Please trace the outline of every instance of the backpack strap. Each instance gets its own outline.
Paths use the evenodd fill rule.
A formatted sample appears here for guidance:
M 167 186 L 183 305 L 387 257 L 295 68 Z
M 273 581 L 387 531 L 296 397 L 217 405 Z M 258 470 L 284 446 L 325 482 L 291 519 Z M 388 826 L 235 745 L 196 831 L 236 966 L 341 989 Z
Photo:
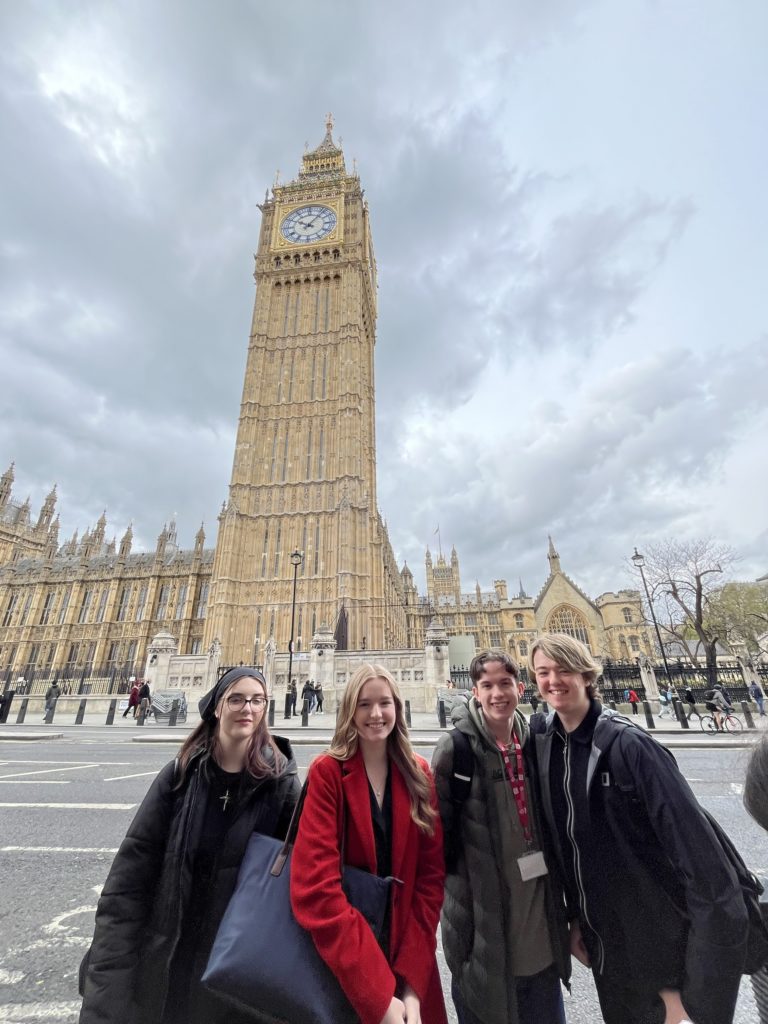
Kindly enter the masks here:
M 449 782 L 452 808 L 451 828 L 445 831 L 444 844 L 446 868 L 450 873 L 455 870 L 461 843 L 461 817 L 464 804 L 470 793 L 475 767 L 475 761 L 469 738 L 458 729 L 454 728 L 449 732 L 453 748 L 452 769 Z
M 454 813 L 460 815 L 462 807 L 469 794 L 474 773 L 475 761 L 470 742 L 466 734 L 455 728 L 449 732 L 453 746 L 453 766 L 450 780 L 451 798 L 454 808 Z

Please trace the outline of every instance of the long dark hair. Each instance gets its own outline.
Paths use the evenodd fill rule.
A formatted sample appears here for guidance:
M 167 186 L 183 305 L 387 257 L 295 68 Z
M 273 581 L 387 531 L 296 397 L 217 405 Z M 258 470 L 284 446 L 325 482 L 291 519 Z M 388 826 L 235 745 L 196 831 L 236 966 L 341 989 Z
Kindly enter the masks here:
M 768 738 L 764 737 L 756 746 L 751 754 L 747 767 L 743 795 L 743 801 L 746 809 L 759 825 L 768 831 Z
M 286 759 L 268 730 L 266 706 L 261 719 L 246 748 L 244 766 L 250 776 L 256 780 L 279 776 L 285 768 Z M 219 720 L 215 715 L 200 721 L 198 725 L 189 735 L 183 744 L 178 755 L 177 788 L 183 784 L 189 764 L 193 757 L 199 756 L 203 769 L 207 770 L 211 758 L 218 763 L 216 755 L 219 747 Z M 233 687 L 243 676 L 238 676 L 219 697 L 217 707 Z M 260 679 L 254 679 L 263 689 L 265 698 L 268 698 L 266 684 Z M 271 750 L 272 757 L 266 752 Z

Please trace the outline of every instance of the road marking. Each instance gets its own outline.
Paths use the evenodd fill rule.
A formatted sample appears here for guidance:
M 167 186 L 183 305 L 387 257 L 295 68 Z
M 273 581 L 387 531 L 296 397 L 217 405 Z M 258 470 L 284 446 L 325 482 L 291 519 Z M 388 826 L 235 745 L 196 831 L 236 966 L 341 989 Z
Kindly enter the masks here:
M 0 784 L 18 785 L 23 784 L 52 785 L 59 784 L 70 784 L 71 780 L 54 780 L 48 779 L 44 780 L 40 779 L 26 779 L 0 778 Z
M 128 804 L 124 803 L 41 803 L 0 802 L 0 808 L 29 808 L 52 809 L 77 809 L 100 810 L 132 810 L 139 805 L 135 803 Z
M 77 765 L 81 766 L 85 763 L 81 761 L 61 761 L 45 758 L 47 759 L 4 759 L 0 761 L 0 765 L 17 764 L 58 764 Z M 122 765 L 130 765 L 135 762 L 95 762 L 100 766 L 111 765 L 115 766 Z
M 17 984 L 23 980 L 25 975 L 22 971 L 7 970 L 0 968 L 0 984 L 4 985 Z
M 80 770 L 88 768 L 100 767 L 97 763 L 82 763 L 72 767 L 39 769 L 35 771 L 13 773 L 8 775 L 4 775 L 0 778 L 6 779 L 10 779 L 23 776 L 30 775 L 48 774 L 52 772 L 62 772 Z
M 81 1001 L 23 1003 L 0 1006 L 0 1021 L 4 1024 L 30 1024 L 37 1021 L 62 1021 L 75 1020 L 81 1007 Z
M 51 853 L 96 853 L 115 854 L 118 848 L 97 848 L 75 847 L 58 847 L 36 846 L 25 847 L 21 846 L 6 846 L 0 848 L 0 853 L 30 852 Z
M 734 795 L 741 796 L 743 795 L 743 784 L 739 783 L 730 783 L 730 787 L 731 791 Z
M 148 771 L 150 772 L 145 772 L 115 777 L 104 778 L 103 781 L 114 781 L 133 778 L 146 776 L 151 775 L 158 775 L 157 771 Z

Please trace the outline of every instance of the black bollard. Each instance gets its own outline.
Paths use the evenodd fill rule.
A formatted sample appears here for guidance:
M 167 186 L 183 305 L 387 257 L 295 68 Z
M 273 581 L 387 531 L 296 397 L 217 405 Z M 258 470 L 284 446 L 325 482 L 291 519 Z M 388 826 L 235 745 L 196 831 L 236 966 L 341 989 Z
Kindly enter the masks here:
M 174 698 L 171 707 L 168 724 L 169 727 L 175 727 L 177 723 L 180 702 L 178 698 Z
M 291 711 L 292 697 L 289 689 L 285 694 L 284 717 L 287 720 L 291 718 Z
M 541 713 L 548 716 L 550 710 L 548 705 L 546 701 L 541 701 L 540 706 Z
M 24 721 L 26 716 L 29 700 L 30 699 L 26 697 L 22 699 L 16 721 L 16 724 L 22 724 Z
M 81 699 L 74 724 L 77 725 L 82 725 L 86 708 L 87 702 L 85 699 Z
M 683 729 L 689 729 L 690 725 L 687 718 L 683 704 L 678 698 L 673 698 L 673 708 L 678 721 Z
M 44 724 L 52 724 L 54 718 L 56 707 L 56 702 L 55 700 L 51 702 L 50 707 L 46 710 L 44 718 Z
M 268 725 L 270 728 L 274 727 L 275 715 L 275 707 L 276 703 L 274 698 L 269 700 L 268 707 Z
M 301 722 L 301 727 L 308 727 L 308 722 L 310 702 L 309 698 L 305 698 L 302 703 Z
M 144 701 L 141 701 L 139 707 L 138 713 L 136 717 L 136 725 L 144 727 L 145 723 L 146 713 L 146 709 L 144 705 Z
M 412 723 L 411 718 L 411 711 L 410 700 L 405 700 L 404 705 L 405 718 L 407 727 L 411 728 Z
M 647 728 L 651 730 L 655 729 L 655 724 L 653 716 L 649 702 L 647 700 L 643 700 L 642 702 L 646 720 Z
M 750 709 L 746 701 L 742 700 L 740 702 L 742 712 L 746 722 L 747 728 L 752 729 L 756 728 Z
M 609 703 L 609 707 L 614 711 L 616 711 L 616 701 L 614 700 L 610 700 Z
M 7 722 L 11 706 L 15 691 L 10 690 L 5 693 L 0 695 L 0 724 L 4 724 Z
M 105 721 L 105 725 L 113 725 L 118 703 L 118 699 L 114 699 L 110 701 L 110 703 Z
M 440 728 L 446 728 L 447 724 L 446 719 L 445 703 L 441 698 L 438 702 L 438 720 Z

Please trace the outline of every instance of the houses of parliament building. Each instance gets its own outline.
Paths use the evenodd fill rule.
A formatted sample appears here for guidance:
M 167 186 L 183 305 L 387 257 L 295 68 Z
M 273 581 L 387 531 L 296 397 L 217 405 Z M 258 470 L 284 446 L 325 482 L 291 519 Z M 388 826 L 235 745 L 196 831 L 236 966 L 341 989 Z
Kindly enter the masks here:
M 154 551 L 134 552 L 130 525 L 118 540 L 108 540 L 105 514 L 83 534 L 61 542 L 55 486 L 37 513 L 13 494 L 14 465 L 0 476 L 0 683 L 57 672 L 67 678 L 89 671 L 142 675 L 149 641 L 161 631 L 173 635 L 181 654 L 201 654 L 219 641 L 223 664 L 259 663 L 270 638 L 279 652 L 288 648 L 294 609 L 294 650 L 307 650 L 320 627 L 334 629 L 338 646 L 351 651 L 382 652 L 423 647 L 428 626 L 436 616 L 449 636 L 472 636 L 476 645 L 503 647 L 521 659 L 539 630 L 552 629 L 580 637 L 599 655 L 625 660 L 652 651 L 638 592 L 629 590 L 590 599 L 562 570 L 554 543 L 549 540 L 547 580 L 537 595 L 509 594 L 506 580 L 496 579 L 491 590 L 462 591 L 458 554 L 426 553 L 426 595 L 419 594 L 408 565 L 399 568 L 377 504 L 374 361 L 377 279 L 369 210 L 357 173 L 349 174 L 329 121 L 323 142 L 304 156 L 296 180 L 274 187 L 261 206 L 262 219 L 255 264 L 256 292 L 229 493 L 219 515 L 215 547 L 208 547 L 202 526 L 188 549 L 179 545 L 174 522 L 163 525 Z

